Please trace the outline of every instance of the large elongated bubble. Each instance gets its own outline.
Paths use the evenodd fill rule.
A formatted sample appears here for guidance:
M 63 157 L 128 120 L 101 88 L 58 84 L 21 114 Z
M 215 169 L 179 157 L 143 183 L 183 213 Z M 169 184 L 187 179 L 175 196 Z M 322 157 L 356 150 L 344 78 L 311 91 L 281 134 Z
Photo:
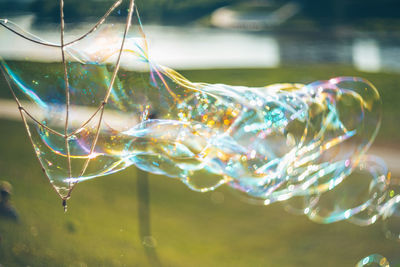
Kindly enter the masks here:
M 133 0 L 126 16 L 120 16 L 120 1 L 116 1 L 104 17 L 85 34 L 75 40 L 64 33 L 66 41 L 60 44 L 51 43 L 24 31 L 16 25 L 6 20 L 0 20 L 1 25 L 8 29 L 9 38 L 44 52 L 46 62 L 38 63 L 35 55 L 22 61 L 3 55 L 1 66 L 16 100 L 37 156 L 44 171 L 61 197 L 66 201 L 77 183 L 116 172 L 133 165 L 146 171 L 179 179 L 193 190 L 204 192 L 225 184 L 253 200 L 268 204 L 289 199 L 288 206 L 308 215 L 314 221 L 328 223 L 346 219 L 361 225 L 373 224 L 378 217 L 396 213 L 395 196 L 388 195 L 388 173 L 382 162 L 365 154 L 378 132 L 381 116 L 381 103 L 378 91 L 369 81 L 355 77 L 340 77 L 308 84 L 278 84 L 255 88 L 190 82 L 172 69 L 157 64 L 152 57 L 138 15 L 134 16 Z

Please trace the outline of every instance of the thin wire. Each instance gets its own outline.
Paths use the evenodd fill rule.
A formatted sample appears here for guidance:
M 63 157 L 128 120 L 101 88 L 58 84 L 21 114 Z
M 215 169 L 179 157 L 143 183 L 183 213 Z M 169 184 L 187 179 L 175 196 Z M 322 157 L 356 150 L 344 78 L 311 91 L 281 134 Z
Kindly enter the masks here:
M 85 126 L 92 121 L 92 120 L 103 107 L 103 102 L 98 107 L 96 111 L 91 115 L 91 117 L 83 123 L 75 130 L 68 134 L 62 134 L 55 130 L 41 123 L 37 120 L 25 109 L 25 113 L 30 117 L 37 123 L 44 128 L 57 135 L 68 138 L 74 135 L 80 131 Z M 100 25 L 104 23 L 105 19 L 110 15 L 112 11 L 122 3 L 122 0 L 117 0 L 109 9 L 101 19 L 86 33 L 80 37 L 68 43 L 64 44 L 64 48 L 81 40 L 97 29 Z M 54 44 L 42 42 L 30 38 L 16 31 L 9 27 L 4 24 L 0 24 L 9 30 L 22 37 L 30 41 L 43 45 L 54 47 L 61 48 L 62 46 Z M 107 100 L 111 91 L 108 90 Z M 143 36 L 145 36 L 143 31 L 140 31 Z M 138 14 L 137 9 L 135 8 L 137 16 Z
M 96 115 L 100 112 L 100 117 L 97 124 L 95 137 L 91 145 L 90 153 L 89 153 L 79 176 L 84 176 L 92 156 L 99 137 L 100 130 L 102 125 L 105 108 L 109 98 L 120 67 L 121 58 L 126 38 L 131 25 L 132 15 L 135 9 L 134 0 L 130 0 L 129 9 L 122 41 L 112 78 L 103 101 L 92 115 L 80 127 L 68 134 L 70 95 L 67 64 L 65 56 L 65 47 L 72 45 L 92 33 L 101 25 L 114 9 L 122 3 L 122 0 L 117 0 L 97 23 L 86 33 L 80 37 L 68 43 L 64 43 L 64 32 L 65 28 L 63 7 L 64 9 L 64 1 L 60 0 L 60 15 L 61 29 L 60 33 L 61 37 L 61 45 L 46 43 L 30 38 L 16 31 L 2 23 L 0 24 L 9 30 L 22 37 L 30 41 L 47 46 L 61 48 L 62 56 L 62 60 L 64 68 L 64 75 L 66 103 L 66 112 L 64 130 L 64 134 L 61 133 L 45 125 L 39 121 L 23 107 L 14 92 L 11 85 L 4 72 L 3 73 L 6 78 L 8 85 L 17 104 L 26 128 L 27 130 L 30 141 L 35 149 L 36 147 L 29 129 L 28 123 L 25 116 L 26 115 L 43 128 L 54 134 L 64 138 L 68 162 L 68 172 L 69 178 L 72 178 L 72 172 L 70 148 L 68 141 L 71 136 L 79 132 L 84 127 L 93 120 Z M 76 184 L 69 181 L 68 191 L 67 195 L 62 195 L 57 189 L 55 185 L 51 183 L 58 195 L 62 198 L 64 208 L 66 208 L 66 201 L 70 196 Z M 36 155 L 47 178 L 51 181 L 50 177 L 48 176 L 40 159 L 38 153 Z
M 63 134 L 45 125 L 39 121 L 23 107 L 17 96 L 16 96 L 8 79 L 4 72 L 2 73 L 6 79 L 7 83 L 17 105 L 29 137 L 31 144 L 36 152 L 36 148 L 25 115 L 32 119 L 36 123 L 50 132 L 64 138 L 68 161 L 68 174 L 71 179 L 72 175 L 71 157 L 68 139 L 75 134 L 83 127 L 85 127 L 101 110 L 101 114 L 97 128 L 95 141 L 92 144 L 91 151 L 88 155 L 88 158 L 83 169 L 82 174 L 83 175 L 90 160 L 90 155 L 92 154 L 98 138 L 104 111 L 104 107 L 108 99 L 119 68 L 122 50 L 119 54 L 115 71 L 114 71 L 112 80 L 107 93 L 102 103 L 90 118 L 74 131 L 72 133 L 68 133 L 69 110 L 70 104 L 70 96 L 68 76 L 67 66 L 65 58 L 65 47 L 73 44 L 84 38 L 97 29 L 101 25 L 114 9 L 122 3 L 122 0 L 117 0 L 108 10 L 105 14 L 90 30 L 80 37 L 68 43 L 64 43 L 64 31 L 65 27 L 63 10 L 64 6 L 64 1 L 60 0 L 60 15 L 61 29 L 60 33 L 61 37 L 61 45 L 57 45 L 43 42 L 30 38 L 24 35 L 2 23 L 0 24 L 12 32 L 23 38 L 36 43 L 47 46 L 61 48 L 62 56 L 62 60 L 64 68 L 64 72 L 66 103 L 66 116 Z M 66 208 L 66 201 L 70 196 L 73 189 L 76 183 L 73 184 L 69 183 L 67 196 L 63 196 L 57 189 L 55 185 L 51 183 L 53 188 L 62 199 L 64 208 Z M 133 0 L 130 0 L 130 8 L 121 48 L 123 47 L 130 24 L 133 8 Z M 51 181 L 50 177 L 47 174 L 38 154 L 36 154 L 42 169 L 46 176 Z
M 81 36 L 76 39 L 65 44 L 63 45 L 66 47 L 74 44 L 79 41 L 83 39 L 91 33 L 95 31 L 100 25 L 104 23 L 105 20 L 111 13 L 116 8 L 121 4 L 123 0 L 117 0 L 108 10 L 102 18 L 87 32 Z M 35 36 L 36 37 L 40 40 L 36 40 L 32 38 L 30 38 L 9 27 L 4 23 L 0 23 L 0 25 L 21 37 L 27 40 L 38 44 L 47 46 L 52 47 L 60 48 L 62 45 L 55 44 L 41 40 L 42 39 Z M 16 25 L 19 29 L 19 26 L 13 23 L 12 24 Z M 25 32 L 33 36 L 35 35 Z
M 62 59 L 64 70 L 64 83 L 65 87 L 66 105 L 66 113 L 65 117 L 64 134 L 65 146 L 67 154 L 68 174 L 69 178 L 73 178 L 72 177 L 71 158 L 70 151 L 68 135 L 69 114 L 70 98 L 70 94 L 68 77 L 67 64 L 65 59 L 64 40 L 64 10 L 63 12 L 64 6 L 64 1 L 60 0 L 60 14 L 61 30 L 60 35 L 61 33 L 61 47 Z M 70 179 L 68 183 L 68 188 L 71 188 L 71 184 Z
M 80 37 L 72 41 L 65 44 L 65 46 L 69 46 L 83 39 L 91 33 L 95 31 L 101 24 L 103 24 L 106 19 L 116 7 L 118 7 L 122 2 L 122 0 L 117 0 L 108 10 L 102 18 L 86 33 Z
M 70 137 L 76 134 L 89 123 L 90 123 L 93 118 L 94 118 L 101 109 L 102 107 L 102 105 L 99 105 L 95 112 L 90 116 L 88 120 L 87 120 L 75 130 L 71 132 L 71 133 L 66 136 L 69 137 Z
M 65 136 L 65 135 L 60 133 L 57 131 L 56 131 L 40 122 L 32 115 L 22 106 L 21 107 L 26 115 L 27 115 L 36 123 L 50 132 L 54 134 L 64 138 Z
M 100 129 L 104 113 L 105 106 L 107 103 L 114 83 L 120 66 L 121 57 L 127 34 L 130 28 L 134 5 L 134 0 L 130 0 L 129 11 L 126 23 L 123 37 L 119 54 L 117 60 L 115 68 L 105 97 L 101 105 L 100 117 L 98 123 L 94 140 L 91 146 L 90 152 L 89 155 L 92 155 L 94 151 L 94 149 L 97 143 L 100 131 Z M 88 166 L 91 159 L 91 157 L 89 156 L 85 162 L 84 166 L 79 176 L 83 176 Z
M 26 118 L 23 113 L 26 113 L 25 109 L 23 108 L 18 98 L 14 92 L 11 85 L 8 77 L 4 71 L 2 71 L 3 75 L 12 94 L 15 101 L 16 101 L 18 108 L 20 114 L 25 127 L 27 132 L 28 137 L 33 148 L 35 152 L 36 157 L 39 162 L 41 169 L 47 178 L 50 180 L 50 178 L 46 171 L 42 162 L 40 159 L 35 146 Z M 51 183 L 52 187 L 54 190 L 59 196 L 61 198 L 63 197 L 56 187 L 53 183 Z

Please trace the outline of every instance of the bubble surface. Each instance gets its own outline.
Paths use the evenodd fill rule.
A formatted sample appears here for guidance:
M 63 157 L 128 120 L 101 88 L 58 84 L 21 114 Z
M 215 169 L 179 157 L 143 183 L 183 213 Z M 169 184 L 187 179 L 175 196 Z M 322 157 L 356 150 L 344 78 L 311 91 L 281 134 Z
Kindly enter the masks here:
M 36 154 L 45 173 L 56 190 L 64 200 L 70 197 L 71 191 L 77 183 L 120 171 L 132 165 L 149 172 L 179 179 L 194 191 L 205 192 L 214 190 L 222 185 L 227 185 L 253 202 L 265 205 L 287 200 L 286 209 L 307 215 L 312 220 L 323 224 L 346 220 L 361 225 L 373 224 L 380 216 L 388 220 L 397 213 L 398 194 L 390 194 L 390 174 L 381 160 L 366 154 L 379 130 L 381 119 L 381 100 L 377 89 L 366 79 L 355 77 L 339 77 L 307 84 L 276 84 L 260 87 L 251 87 L 191 82 L 175 71 L 159 64 L 153 57 L 132 0 L 128 15 L 118 13 L 114 6 L 92 29 L 79 38 L 60 44 L 51 43 L 24 31 L 10 21 L 0 20 L 0 24 L 10 30 L 7 34 L 18 34 L 20 41 L 48 51 L 46 62 L 36 63 L 34 57 L 19 61 L 3 58 L 0 65 L 16 100 Z
M 390 267 L 390 265 L 387 259 L 381 255 L 377 254 L 373 254 L 364 258 L 357 263 L 356 267 L 367 267 L 365 266 L 372 267 Z

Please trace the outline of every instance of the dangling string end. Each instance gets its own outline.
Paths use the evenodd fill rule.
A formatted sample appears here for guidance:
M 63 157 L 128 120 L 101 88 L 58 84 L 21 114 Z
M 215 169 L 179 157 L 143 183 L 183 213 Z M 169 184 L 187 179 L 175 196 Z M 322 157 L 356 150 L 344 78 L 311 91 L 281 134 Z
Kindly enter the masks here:
M 62 205 L 64 209 L 64 213 L 68 212 L 67 211 L 67 200 L 65 199 L 62 200 Z

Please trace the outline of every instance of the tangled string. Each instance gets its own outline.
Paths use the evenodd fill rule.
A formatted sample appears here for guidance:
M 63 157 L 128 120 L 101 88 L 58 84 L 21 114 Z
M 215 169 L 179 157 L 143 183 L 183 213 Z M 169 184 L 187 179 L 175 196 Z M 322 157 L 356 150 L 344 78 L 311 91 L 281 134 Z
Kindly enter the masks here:
M 400 196 L 393 193 L 390 176 L 383 162 L 374 157 L 365 155 L 379 129 L 381 118 L 381 100 L 377 90 L 369 81 L 354 77 L 340 77 L 308 84 L 277 84 L 257 88 L 190 82 L 173 70 L 155 63 L 152 58 L 139 20 L 131 1 L 126 23 L 117 23 L 120 1 L 116 1 L 102 19 L 84 35 L 69 42 L 65 41 L 62 20 L 61 44 L 54 44 L 24 31 L 8 20 L 0 20 L 1 25 L 10 30 L 8 34 L 20 36 L 19 41 L 45 52 L 46 63 L 28 61 L 2 60 L 1 67 L 8 81 L 18 105 L 37 156 L 49 180 L 63 199 L 69 198 L 71 191 L 78 182 L 117 172 L 133 165 L 146 171 L 179 179 L 193 190 L 203 192 L 212 190 L 224 184 L 252 199 L 267 204 L 285 200 L 287 204 L 318 222 L 328 223 L 346 219 L 361 226 L 373 223 L 381 216 L 388 218 L 397 211 Z M 131 21 L 136 18 L 137 22 L 131 28 Z

